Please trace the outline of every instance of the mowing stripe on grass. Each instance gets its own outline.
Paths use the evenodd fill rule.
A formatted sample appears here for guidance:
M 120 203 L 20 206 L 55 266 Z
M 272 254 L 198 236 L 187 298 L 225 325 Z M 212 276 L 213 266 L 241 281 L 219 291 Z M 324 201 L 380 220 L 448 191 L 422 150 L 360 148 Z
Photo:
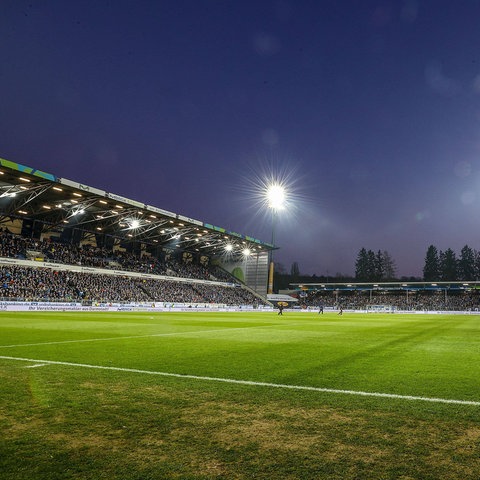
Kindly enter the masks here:
M 176 332 L 156 334 L 152 334 L 129 336 L 108 337 L 100 338 L 69 340 L 61 341 L 43 342 L 24 344 L 4 345 L 0 345 L 0 348 L 8 348 L 27 347 L 49 345 L 78 343 L 93 342 L 110 341 L 128 339 L 159 337 L 168 336 L 183 335 L 195 333 L 199 333 L 199 331 L 195 331 L 193 332 Z M 223 330 L 213 330 L 212 332 L 225 331 Z
M 90 342 L 110 341 L 128 339 L 146 338 L 170 336 L 192 335 L 192 334 L 196 335 L 206 333 L 215 333 L 228 331 L 253 329 L 268 328 L 283 326 L 283 324 L 276 324 L 274 325 L 260 325 L 252 327 L 242 327 L 230 328 L 226 327 L 222 329 L 208 330 L 199 330 L 184 332 L 176 332 L 127 336 L 108 337 L 100 338 L 82 339 L 61 341 L 43 342 L 23 344 L 4 345 L 0 345 L 0 348 L 10 348 L 25 347 L 49 345 L 64 344 Z
M 253 386 L 295 390 L 360 396 L 382 398 L 449 404 L 480 406 L 480 401 L 476 401 L 449 399 L 383 393 L 336 389 L 328 388 L 305 386 L 282 384 L 244 380 L 203 376 L 152 371 L 137 369 L 118 367 L 86 364 L 67 362 L 4 356 L 0 356 L 0 359 L 25 362 L 41 363 L 45 364 L 78 367 L 102 370 L 117 371 L 131 373 L 136 373 L 169 377 L 235 384 Z

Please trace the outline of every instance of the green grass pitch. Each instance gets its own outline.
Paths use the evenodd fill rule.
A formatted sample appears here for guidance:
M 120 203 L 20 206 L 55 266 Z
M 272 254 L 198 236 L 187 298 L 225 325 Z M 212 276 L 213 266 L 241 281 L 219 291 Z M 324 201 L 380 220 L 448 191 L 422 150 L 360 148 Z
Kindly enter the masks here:
M 450 315 L 355 314 L 273 313 L 5 313 L 0 313 L 0 476 L 2 480 L 61 479 L 187 479 L 362 479 L 447 480 L 480 478 L 480 316 Z

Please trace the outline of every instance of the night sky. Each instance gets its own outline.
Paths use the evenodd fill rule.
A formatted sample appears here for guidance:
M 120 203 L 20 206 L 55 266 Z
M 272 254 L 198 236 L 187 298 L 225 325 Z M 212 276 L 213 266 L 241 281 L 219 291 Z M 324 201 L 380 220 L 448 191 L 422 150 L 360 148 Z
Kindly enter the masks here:
M 272 214 L 259 200 L 262 185 L 275 178 L 289 184 L 290 203 L 276 218 L 275 239 L 280 249 L 274 256 L 289 272 L 292 262 L 298 262 L 301 273 L 322 275 L 353 274 L 359 249 L 387 250 L 396 262 L 398 276 L 421 276 L 428 245 L 459 252 L 465 244 L 480 250 L 480 3 L 475 0 L 450 1 L 436 0 L 349 1 L 317 0 L 236 0 L 95 1 L 0 0 L 0 157 L 270 242 L 272 234 Z

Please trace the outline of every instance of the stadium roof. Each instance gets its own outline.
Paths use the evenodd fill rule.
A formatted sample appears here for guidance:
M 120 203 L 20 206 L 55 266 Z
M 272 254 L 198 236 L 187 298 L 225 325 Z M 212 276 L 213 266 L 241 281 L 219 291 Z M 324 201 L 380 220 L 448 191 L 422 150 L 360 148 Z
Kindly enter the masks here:
M 253 255 L 276 248 L 271 244 L 197 220 L 109 192 L 82 184 L 0 158 L 0 225 L 15 219 L 30 220 L 43 224 L 46 231 L 74 228 L 83 230 L 88 235 L 106 234 L 127 242 L 132 241 L 161 246 L 213 256 L 228 255 L 234 257 L 242 255 L 247 248 Z M 231 245 L 231 250 L 226 252 L 227 245 Z
M 373 290 L 378 291 L 407 291 L 428 290 L 433 291 L 456 290 L 461 290 L 480 289 L 480 283 L 476 281 L 455 281 L 449 282 L 445 281 L 433 282 L 404 282 L 379 282 L 375 283 L 371 282 L 359 283 L 293 283 L 289 285 L 296 290 L 301 291 L 369 291 Z

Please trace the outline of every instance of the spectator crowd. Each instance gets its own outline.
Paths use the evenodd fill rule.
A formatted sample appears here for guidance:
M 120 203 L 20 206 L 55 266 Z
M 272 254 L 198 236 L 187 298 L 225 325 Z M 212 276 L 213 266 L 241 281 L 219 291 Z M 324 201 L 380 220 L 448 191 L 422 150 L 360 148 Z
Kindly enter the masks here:
M 230 274 L 219 267 L 182 262 L 171 258 L 161 261 L 148 255 L 139 258 L 133 254 L 122 250 L 110 251 L 104 248 L 88 245 L 78 246 L 43 240 L 25 238 L 6 231 L 0 231 L 0 257 L 25 259 L 30 258 L 41 258 L 48 262 L 108 269 L 119 271 L 166 275 L 179 278 L 179 281 L 152 279 L 122 275 L 76 272 L 40 267 L 30 267 L 6 265 L 0 267 L 0 298 L 30 301 L 76 301 L 102 303 L 130 302 L 202 303 L 232 305 L 256 305 L 264 303 L 259 297 L 242 287 L 238 283 Z M 224 283 L 220 284 L 189 282 L 188 279 L 211 280 Z
M 159 275 L 166 275 L 181 278 L 190 278 L 208 280 L 217 280 L 227 282 L 235 282 L 234 278 L 227 272 L 215 265 L 202 265 L 191 262 L 184 262 L 171 258 L 161 260 L 148 254 L 143 254 L 139 256 L 121 249 L 112 250 L 87 244 L 83 245 L 66 244 L 50 240 L 43 240 L 21 237 L 5 230 L 0 232 L 0 257 L 26 259 L 32 256 L 49 262 L 98 268 L 102 268 Z
M 57 302 L 126 303 L 135 302 L 195 303 L 208 304 L 239 305 L 257 305 L 264 302 L 244 288 L 229 285 L 192 283 L 187 281 L 171 281 L 127 276 L 54 270 L 49 268 L 2 265 L 0 269 L 0 299 L 5 300 L 11 300 Z
M 475 290 L 451 291 L 445 294 L 445 290 L 431 291 L 407 291 L 393 292 L 383 291 L 379 293 L 372 294 L 368 291 L 357 291 L 345 293 L 326 292 L 324 291 L 310 292 L 300 302 L 306 307 L 316 307 L 338 308 L 360 310 L 368 310 L 377 304 L 392 307 L 397 310 L 408 311 L 476 311 L 480 309 L 480 294 Z

